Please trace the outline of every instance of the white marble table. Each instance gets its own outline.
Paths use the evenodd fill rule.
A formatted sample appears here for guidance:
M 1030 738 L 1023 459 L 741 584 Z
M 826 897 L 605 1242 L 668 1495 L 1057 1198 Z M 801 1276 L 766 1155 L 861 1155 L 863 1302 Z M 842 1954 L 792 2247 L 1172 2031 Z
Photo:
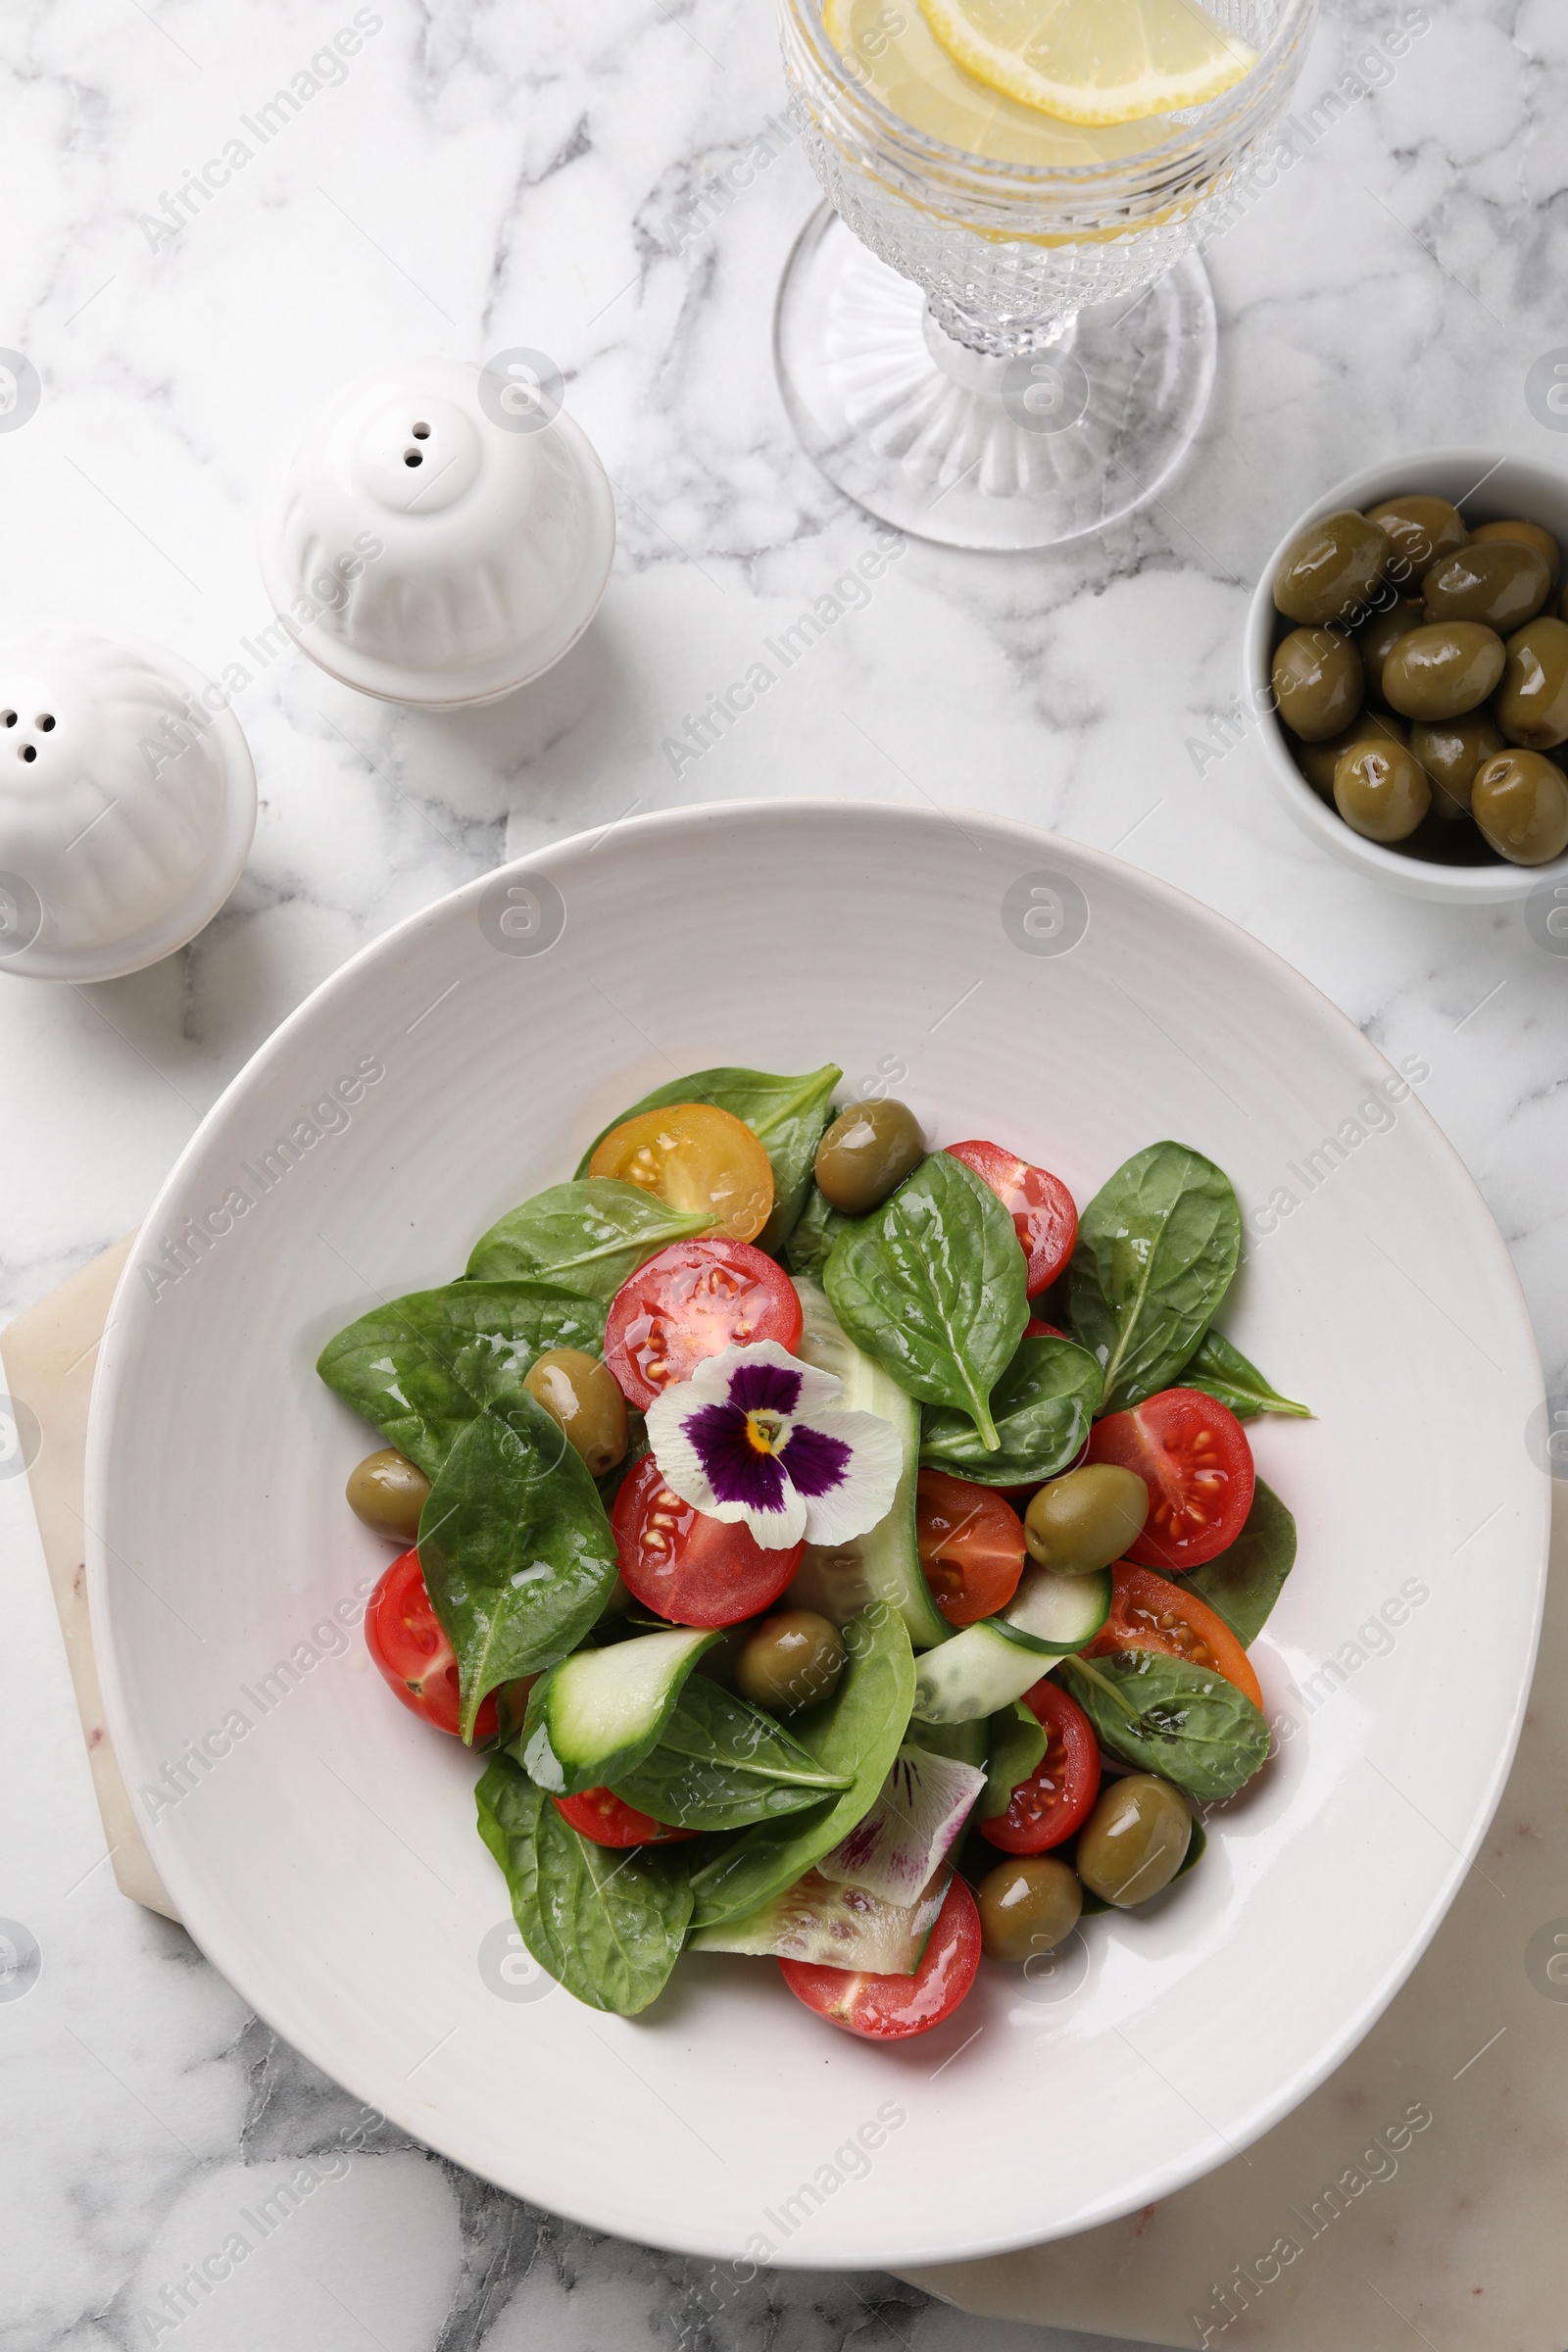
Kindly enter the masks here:
M 1112 849 L 1217 906 L 1295 961 L 1387 1051 L 1431 1062 L 1426 1100 L 1471 1167 L 1515 1253 L 1554 1387 L 1568 1368 L 1563 1011 L 1568 973 L 1510 913 L 1454 914 L 1387 897 L 1317 858 L 1274 807 L 1251 745 L 1198 758 L 1232 694 L 1249 584 L 1291 514 L 1352 464 L 1444 441 L 1568 458 L 1525 403 L 1529 366 L 1561 339 L 1568 102 L 1568 24 L 1556 0 L 1446 0 L 1378 90 L 1350 104 L 1209 255 L 1223 327 L 1217 396 L 1200 449 L 1160 502 L 1102 540 L 1046 558 L 966 558 L 913 544 L 721 744 L 677 763 L 662 745 L 871 543 L 871 524 L 831 493 L 792 444 L 770 374 L 768 312 L 782 260 L 815 194 L 787 131 L 766 0 L 603 0 L 591 12 L 542 5 L 220 8 L 207 0 L 63 0 L 6 24 L 2 344 L 24 351 L 44 384 L 37 415 L 0 439 L 4 619 L 49 609 L 167 639 L 214 673 L 247 668 L 235 705 L 257 758 L 263 809 L 251 863 L 228 907 L 188 951 L 147 974 L 86 991 L 0 979 L 0 1122 L 6 1164 L 0 1311 L 23 1307 L 134 1223 L 202 1111 L 281 1016 L 365 939 L 498 859 L 637 808 L 757 793 L 862 794 L 995 808 Z M 28 2352 L 99 2352 L 177 2337 L 182 2352 L 382 2345 L 389 2352 L 666 2346 L 999 2352 L 1071 2338 L 959 2317 L 886 2279 L 777 2276 L 715 2316 L 702 2266 L 603 2240 L 514 2204 L 385 2132 L 341 2172 L 321 2154 L 354 2120 L 348 2101 L 254 2022 L 181 1934 L 113 1889 L 24 1494 L 0 1484 L 10 1683 L 0 1726 L 6 1791 L 0 1908 L 37 1937 L 43 1972 L 24 1999 L 0 2004 L 0 2344 Z M 259 662 L 242 645 L 266 619 L 251 516 L 272 450 L 306 405 L 378 357 L 416 348 L 476 357 L 521 343 L 550 353 L 617 487 L 621 552 L 599 624 L 541 688 L 483 713 L 430 720 L 356 698 L 290 654 Z M 173 2328 L 141 2319 L 212 2214 L 249 2203 L 315 2152 L 325 2188 L 258 2260 Z M 1352 0 L 1325 20 L 1301 97 L 1310 106 L 1399 10 Z M 749 157 L 738 193 L 703 201 L 723 167 Z

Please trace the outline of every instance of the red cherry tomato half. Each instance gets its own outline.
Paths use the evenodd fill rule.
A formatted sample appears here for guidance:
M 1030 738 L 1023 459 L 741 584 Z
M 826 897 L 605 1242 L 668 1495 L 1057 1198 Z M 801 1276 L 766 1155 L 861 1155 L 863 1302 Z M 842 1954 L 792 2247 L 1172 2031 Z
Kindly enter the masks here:
M 1032 1316 L 1024 1329 L 1024 1338 L 1048 1336 L 1066 1339 L 1070 1336 L 1054 1325 Z
M 1058 1178 L 988 1141 L 965 1141 L 946 1148 L 972 1169 L 996 1195 L 1012 1215 L 1017 1236 L 1028 1261 L 1025 1290 L 1032 1298 L 1055 1281 L 1072 1253 L 1077 1234 L 1077 1211 L 1071 1195 Z
M 1047 1751 L 1032 1776 L 1015 1788 L 1005 1812 L 980 1823 L 983 1837 L 994 1845 L 1012 1854 L 1037 1854 L 1063 1842 L 1080 1828 L 1094 1806 L 1102 1782 L 1098 1741 L 1084 1709 L 1055 1683 L 1046 1678 L 1024 1694 L 1024 1700 L 1050 1736 Z
M 370 1655 L 389 1686 L 408 1708 L 439 1731 L 458 1736 L 462 1711 L 457 1656 L 435 1614 L 424 1582 L 416 1546 L 396 1557 L 377 1584 L 366 1610 L 365 1633 Z M 474 1727 L 475 1742 L 494 1738 L 498 1729 L 497 1701 L 492 1693 L 480 1705 Z
M 635 1598 L 654 1613 L 678 1625 L 715 1629 L 736 1624 L 768 1607 L 794 1579 L 804 1552 L 804 1543 L 778 1549 L 761 1548 L 744 1524 L 731 1524 L 703 1513 L 667 1490 L 654 1457 L 647 1455 L 623 1479 L 611 1513 L 622 1580 Z
M 1246 1522 L 1254 1494 L 1254 1467 L 1245 1431 L 1228 1408 L 1202 1392 L 1175 1387 L 1159 1393 L 1133 1409 L 1104 1416 L 1091 1431 L 1088 1459 L 1127 1467 L 1143 1478 L 1152 1496 L 1149 1519 L 1125 1556 L 1171 1577 L 1206 1562 L 1234 1543 Z
M 920 1469 L 917 1481 L 917 1541 L 922 1569 L 935 1604 L 950 1624 L 962 1628 L 1005 1607 L 1017 1588 L 1027 1553 L 1020 1518 L 997 1491 L 931 1469 Z
M 794 1351 L 804 1326 L 801 1301 L 787 1273 L 770 1257 L 748 1244 L 707 1236 L 667 1246 L 644 1263 L 615 1294 L 607 1317 L 604 1358 L 628 1400 L 643 1409 L 669 1384 L 687 1379 L 697 1364 L 728 1348 L 771 1340 Z
M 624 1848 L 643 1844 L 683 1840 L 696 1836 L 696 1832 L 662 1824 L 621 1800 L 608 1788 L 600 1787 L 569 1796 L 551 1799 L 564 1820 L 586 1839 L 606 1847 Z
M 1128 1650 L 1152 1649 L 1217 1671 L 1262 1709 L 1262 1695 L 1256 1675 L 1243 1647 L 1227 1625 L 1199 1595 L 1149 1570 L 1124 1560 L 1112 1567 L 1113 1598 L 1110 1617 L 1084 1653 L 1091 1657 Z
M 912 1976 L 858 1972 L 780 1959 L 779 1966 L 790 1990 L 806 2005 L 841 2029 L 863 2038 L 886 2041 L 927 2033 L 950 2017 L 971 1989 L 982 1952 L 978 1907 L 966 1883 L 955 1874 L 917 1969 Z

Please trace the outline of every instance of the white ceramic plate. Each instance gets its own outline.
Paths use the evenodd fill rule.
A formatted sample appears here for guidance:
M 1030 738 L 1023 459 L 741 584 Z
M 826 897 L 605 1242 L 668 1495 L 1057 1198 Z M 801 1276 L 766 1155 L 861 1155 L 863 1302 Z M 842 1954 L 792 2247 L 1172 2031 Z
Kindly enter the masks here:
M 248 2002 L 308 2056 L 407 2130 L 511 2190 L 602 2229 L 676 2249 L 809 2267 L 952 2261 L 1077 2230 L 1154 2200 L 1247 2144 L 1309 2091 L 1367 2030 L 1416 1961 L 1476 1851 L 1511 1760 L 1532 1666 L 1544 1566 L 1548 1484 L 1526 1450 L 1542 1380 L 1524 1305 L 1503 1245 L 1465 1171 L 1424 1111 L 1356 1030 L 1281 961 L 1196 904 L 1098 853 L 989 818 L 805 802 L 680 810 L 579 839 L 448 898 L 357 956 L 282 1026 L 207 1117 L 155 1207 L 118 1297 L 94 1394 L 89 1468 L 90 1593 L 111 1729 L 158 1867 L 197 1940 Z M 570 1171 L 585 1139 L 651 1085 L 721 1060 L 802 1070 L 828 1060 L 911 1102 L 935 1142 L 990 1134 L 1060 1171 L 1082 1202 L 1126 1154 L 1168 1133 L 1214 1154 L 1238 1184 L 1250 1242 L 1226 1322 L 1237 1341 L 1318 1419 L 1256 1424 L 1258 1463 L 1299 1517 L 1300 1561 L 1255 1655 L 1271 1712 L 1297 1727 L 1258 1785 L 1217 1818 L 1201 1869 L 1142 1916 L 1096 1918 L 1041 1984 L 993 1967 L 946 2028 L 903 2047 L 855 2042 L 799 2007 L 770 1963 L 689 1957 L 654 2010 L 628 2022 L 586 2010 L 505 1961 L 507 1898 L 472 1825 L 473 1759 L 399 1708 L 332 1615 L 390 1556 L 344 1507 L 343 1478 L 371 1440 L 313 1375 L 319 1346 L 376 1298 L 447 1279 L 503 1208 Z M 188 1272 L 148 1273 L 156 1249 L 184 1235 Z M 264 1153 L 292 1133 L 296 1151 L 263 1191 Z M 181 1757 L 187 1794 L 146 1794 Z M 202 1250 L 186 1221 L 209 1215 L 223 1232 Z

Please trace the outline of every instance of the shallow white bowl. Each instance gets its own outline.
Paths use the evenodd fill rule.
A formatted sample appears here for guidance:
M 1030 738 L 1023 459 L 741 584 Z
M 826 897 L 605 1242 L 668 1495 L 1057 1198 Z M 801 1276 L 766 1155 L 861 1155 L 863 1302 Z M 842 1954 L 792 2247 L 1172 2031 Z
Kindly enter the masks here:
M 115 1305 L 94 1394 L 89 1461 L 90 1593 L 110 1725 L 158 1867 L 197 1940 L 247 2001 L 308 2056 L 400 2125 L 506 2188 L 599 2228 L 672 2248 L 810 2267 L 952 2261 L 1082 2229 L 1160 2197 L 1254 2138 L 1315 2085 L 1378 2017 L 1432 1935 L 1483 1836 L 1514 1748 L 1534 1653 L 1545 1555 L 1548 1481 L 1526 1450 L 1542 1376 L 1509 1257 L 1469 1177 L 1425 1112 L 1357 1030 L 1270 953 L 1194 903 L 1102 854 L 987 817 L 805 802 L 681 809 L 580 838 L 453 895 L 355 957 L 282 1026 L 206 1118 L 153 1210 Z M 801 1070 L 835 1058 L 852 1089 L 892 1086 L 940 1142 L 989 1133 L 1060 1171 L 1082 1202 L 1132 1151 L 1170 1133 L 1213 1153 L 1236 1180 L 1249 1256 L 1224 1320 L 1240 1344 L 1318 1419 L 1255 1425 L 1258 1463 L 1299 1516 L 1301 1559 L 1255 1655 L 1271 1713 L 1296 1727 L 1255 1788 L 1215 1820 L 1202 1867 L 1142 1917 L 1099 1917 L 1040 1984 L 993 1967 L 949 2025 L 904 2047 L 858 2043 L 806 2012 L 766 1962 L 692 1957 L 652 2011 L 625 2022 L 548 1996 L 504 1998 L 505 1889 L 472 1826 L 473 1759 L 401 1710 L 331 1616 L 390 1556 L 344 1507 L 343 1478 L 373 1440 L 313 1375 L 322 1342 L 375 1298 L 444 1280 L 502 1209 L 570 1170 L 585 1139 L 652 1084 L 724 1059 Z M 230 1228 L 201 1251 L 187 1223 L 228 1201 Z M 145 1792 L 182 1756 L 189 1792 L 158 1803 Z M 263 1154 L 292 1133 L 295 1152 L 262 1190 Z M 145 1270 L 184 1233 L 188 1272 Z
M 1438 863 L 1366 839 L 1353 831 L 1312 789 L 1295 763 L 1281 720 L 1269 708 L 1275 610 L 1271 585 L 1284 552 L 1309 522 L 1347 509 L 1364 510 L 1396 494 L 1419 491 L 1444 497 L 1458 505 L 1472 528 L 1488 520 L 1523 518 L 1542 522 L 1568 551 L 1568 474 L 1557 468 L 1482 448 L 1425 450 L 1363 469 L 1337 484 L 1298 515 L 1264 566 L 1250 607 L 1244 641 L 1243 674 L 1246 708 L 1257 716 L 1259 738 L 1277 793 L 1298 825 L 1334 858 L 1409 896 L 1469 906 L 1522 901 L 1568 878 L 1568 855 L 1533 868 L 1496 860 L 1466 865 Z M 1487 855 L 1473 826 L 1455 829 L 1473 835 L 1482 856 Z

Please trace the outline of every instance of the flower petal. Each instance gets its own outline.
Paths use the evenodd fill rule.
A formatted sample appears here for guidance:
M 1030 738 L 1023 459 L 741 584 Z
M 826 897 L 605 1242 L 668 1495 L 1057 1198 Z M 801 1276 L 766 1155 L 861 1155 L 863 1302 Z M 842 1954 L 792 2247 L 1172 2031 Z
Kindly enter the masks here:
M 902 1444 L 893 1424 L 872 1413 L 827 1411 L 796 1419 L 782 1456 L 785 1469 L 796 1479 L 795 1462 L 803 1464 L 800 1485 L 806 1499 L 806 1532 L 808 1542 L 831 1545 L 846 1543 L 877 1526 L 892 1506 L 904 1465 Z M 828 1457 L 827 1447 L 807 1446 L 799 1457 L 796 1450 L 810 1436 L 849 1450 L 834 1481 L 811 1488 Z
M 842 1383 L 837 1377 L 803 1362 L 774 1341 L 764 1341 L 731 1346 L 696 1366 L 688 1386 L 707 1399 L 743 1402 L 747 1409 L 770 1409 L 792 1413 L 806 1411 L 811 1418 L 815 1407 L 831 1407 L 842 1394 Z M 735 1395 L 736 1376 L 749 1373 L 756 1366 L 771 1367 L 788 1376 L 791 1386 L 791 1401 L 786 1404 L 770 1395 Z

